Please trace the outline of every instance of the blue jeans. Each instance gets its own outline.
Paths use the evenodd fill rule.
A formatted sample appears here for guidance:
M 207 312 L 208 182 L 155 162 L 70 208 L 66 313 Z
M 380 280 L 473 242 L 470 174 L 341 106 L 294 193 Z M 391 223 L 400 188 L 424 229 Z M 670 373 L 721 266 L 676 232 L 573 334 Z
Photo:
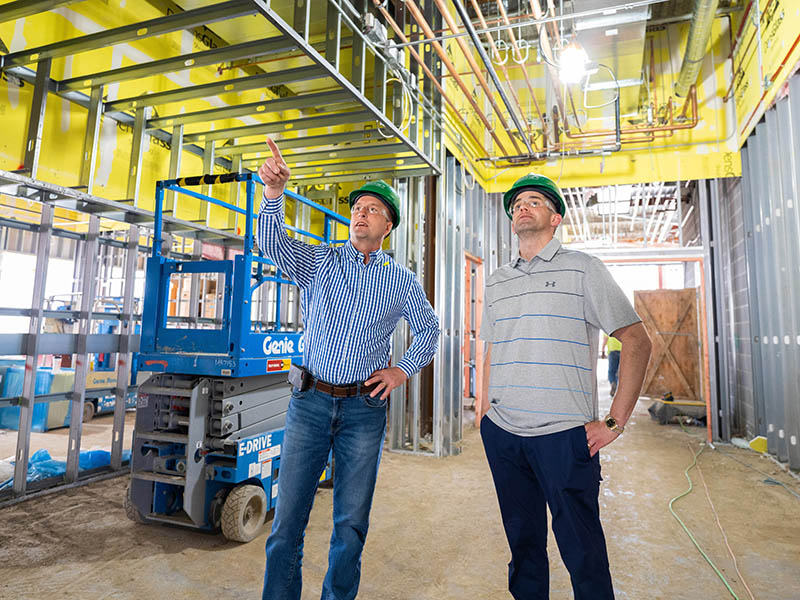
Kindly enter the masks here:
M 585 430 L 582 426 L 551 434 L 527 437 L 509 433 L 492 422 L 490 418 L 483 418 L 479 427 L 495 486 L 504 527 L 511 552 L 511 561 L 508 566 L 508 586 L 514 600 L 546 600 L 549 596 L 549 578 L 547 505 L 552 515 L 552 527 L 561 556 L 570 576 L 575 600 L 613 600 L 614 594 L 609 568 L 605 539 L 600 521 L 598 497 L 601 477 L 599 454 L 590 457 Z
M 333 497 L 333 531 L 330 543 L 328 570 L 323 583 L 321 600 L 350 600 L 356 597 L 361 575 L 361 556 L 367 533 L 369 516 L 386 428 L 386 401 L 362 395 L 339 398 L 318 391 L 314 387 L 304 392 L 294 391 L 287 412 L 285 431 L 280 458 L 277 501 L 272 530 L 266 544 L 266 563 L 263 600 L 300 600 L 302 583 L 301 573 L 304 535 L 317 488 L 331 449 L 335 457 Z
M 620 351 L 608 351 L 608 381 L 613 384 L 618 382 L 618 375 L 620 360 Z

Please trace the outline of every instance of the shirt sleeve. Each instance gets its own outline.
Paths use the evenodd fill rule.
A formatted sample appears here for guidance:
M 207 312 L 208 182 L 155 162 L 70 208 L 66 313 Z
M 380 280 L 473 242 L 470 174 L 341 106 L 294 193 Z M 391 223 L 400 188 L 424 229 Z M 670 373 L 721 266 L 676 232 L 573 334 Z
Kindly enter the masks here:
M 607 268 L 599 258 L 591 257 L 584 275 L 585 321 L 609 334 L 621 328 L 641 321 L 627 297 L 616 282 Z
M 308 244 L 297 239 L 291 238 L 287 235 L 285 227 L 284 194 L 274 200 L 263 197 L 257 223 L 256 239 L 259 247 L 266 257 L 270 259 L 289 277 L 302 288 L 307 288 L 311 284 L 327 250 L 327 246 Z
M 409 377 L 420 370 L 432 360 L 437 351 L 440 332 L 439 320 L 427 298 L 419 282 L 414 278 L 412 282 L 408 298 L 403 309 L 403 316 L 410 326 L 413 336 L 413 341 L 401 360 L 396 365 Z

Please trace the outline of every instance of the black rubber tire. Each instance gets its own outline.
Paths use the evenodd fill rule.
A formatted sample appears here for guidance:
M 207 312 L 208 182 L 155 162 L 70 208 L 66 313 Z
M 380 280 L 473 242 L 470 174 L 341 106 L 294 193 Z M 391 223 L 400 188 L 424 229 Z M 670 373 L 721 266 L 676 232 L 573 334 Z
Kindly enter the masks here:
M 94 416 L 96 411 L 94 403 L 90 400 L 86 399 L 85 398 L 83 406 L 83 412 L 82 421 L 85 423 L 91 421 Z
M 222 530 L 221 522 L 224 503 L 230 490 L 228 489 L 222 489 L 216 493 L 210 504 L 207 519 L 213 533 L 217 534 L 221 532 Z
M 228 540 L 240 542 L 249 542 L 260 534 L 267 514 L 267 498 L 263 488 L 259 486 L 246 484 L 235 487 L 228 495 L 223 506 L 221 519 L 222 533 Z
M 132 502 L 131 497 L 131 484 L 128 482 L 123 502 L 124 509 L 127 517 L 136 523 L 146 523 L 146 520 Z

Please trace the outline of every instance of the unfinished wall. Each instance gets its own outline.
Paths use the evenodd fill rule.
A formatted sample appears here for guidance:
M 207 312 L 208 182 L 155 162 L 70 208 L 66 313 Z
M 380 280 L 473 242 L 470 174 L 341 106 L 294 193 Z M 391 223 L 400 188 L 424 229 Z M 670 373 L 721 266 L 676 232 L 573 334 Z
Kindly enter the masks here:
M 750 307 L 746 253 L 746 234 L 744 223 L 742 187 L 741 180 L 737 178 L 718 180 L 718 207 L 720 215 L 721 275 L 725 291 L 723 305 L 728 314 L 729 330 L 724 332 L 726 343 L 724 347 L 731 368 L 727 375 L 727 387 L 734 408 L 731 424 L 731 434 L 751 438 L 757 434 L 758 426 L 755 413 L 753 389 L 753 369 L 751 343 Z
M 743 221 L 745 229 L 751 335 L 750 346 L 754 374 L 761 376 L 754 381 L 754 408 L 755 424 L 749 423 L 747 427 L 767 436 L 770 452 L 794 468 L 800 468 L 800 400 L 796 392 L 800 387 L 800 269 L 800 218 L 797 211 L 798 192 L 800 183 L 800 77 L 794 76 L 788 83 L 787 92 L 756 126 L 743 149 Z

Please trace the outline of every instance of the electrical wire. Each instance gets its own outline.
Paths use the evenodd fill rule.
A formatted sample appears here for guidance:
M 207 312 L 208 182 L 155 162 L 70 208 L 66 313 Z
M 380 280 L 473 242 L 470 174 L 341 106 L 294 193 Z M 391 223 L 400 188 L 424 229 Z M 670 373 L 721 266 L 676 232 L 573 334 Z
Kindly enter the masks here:
M 703 475 L 700 465 L 698 463 L 697 469 L 701 479 L 705 492 L 708 501 L 715 518 L 718 527 L 722 535 L 729 553 L 732 559 L 736 571 L 751 600 L 755 600 L 754 596 L 738 566 L 738 562 L 734 553 L 730 545 L 726 534 L 723 528 L 718 514 L 715 508 Z
M 583 101 L 584 108 L 590 109 L 593 108 L 601 108 L 614 103 L 620 98 L 620 86 L 615 74 L 611 68 L 606 65 L 598 62 L 596 66 L 605 68 L 611 76 L 614 82 L 616 89 L 616 94 L 614 98 L 607 102 L 595 105 L 589 105 L 586 103 L 588 91 L 588 85 L 590 76 L 588 76 L 583 87 L 584 94 Z
M 398 76 L 386 80 L 386 83 L 395 82 L 399 83 L 401 85 L 402 95 L 402 112 L 401 123 L 398 128 L 401 132 L 407 129 L 411 122 L 411 113 L 412 99 L 411 94 L 402 78 Z M 381 129 L 379 125 L 376 129 L 379 134 L 385 138 L 389 138 L 394 137 L 394 134 L 385 134 Z
M 473 173 L 469 172 L 472 177 L 472 186 L 467 185 L 467 179 L 466 175 L 467 171 L 465 165 L 466 159 L 464 158 L 459 162 L 460 166 L 462 175 L 462 180 L 465 188 L 470 191 L 474 189 L 476 184 L 476 179 Z
M 711 445 L 711 448 L 732 460 L 756 472 L 765 478 L 763 482 L 772 485 L 779 485 L 785 489 L 799 500 L 800 500 L 800 494 L 792 489 L 782 482 L 778 481 L 768 474 L 737 458 L 733 455 L 724 451 L 717 445 Z M 699 438 L 690 432 L 684 427 L 683 423 L 679 420 L 679 424 L 686 434 L 694 438 L 699 439 Z
M 705 446 L 704 444 L 696 455 L 689 445 L 689 449 L 694 459 L 685 470 L 684 474 L 688 482 L 689 486 L 686 491 L 671 499 L 668 506 L 671 513 L 681 526 L 696 548 L 707 562 L 712 568 L 728 590 L 732 597 L 736 600 L 740 600 L 725 578 L 713 562 L 703 550 L 691 532 L 674 510 L 673 506 L 676 501 L 686 496 L 692 492 L 694 486 L 688 471 L 697 465 L 697 459 L 704 450 Z
M 538 56 L 547 64 L 557 69 L 561 69 L 559 65 L 554 63 L 549 60 L 543 50 L 541 43 L 541 35 L 537 39 L 537 48 Z
M 722 454 L 758 473 L 766 478 L 763 482 L 773 485 L 780 485 L 799 500 L 800 500 L 800 494 L 793 490 L 782 482 L 776 480 L 769 475 L 738 459 L 733 455 L 723 451 L 718 447 L 713 448 Z
M 614 98 L 607 102 L 595 105 L 591 105 L 587 104 L 588 85 L 591 74 L 586 74 L 586 80 L 583 87 L 584 94 L 583 101 L 583 107 L 587 109 L 600 108 L 613 104 L 620 98 L 620 88 L 618 80 L 613 70 L 608 66 L 602 63 L 597 63 L 597 67 L 602 67 L 607 70 L 614 82 L 616 90 L 616 93 Z M 539 37 L 537 41 L 537 48 L 539 57 L 547 64 L 555 68 L 560 70 L 561 67 L 557 64 L 550 61 L 545 54 L 541 45 L 541 37 Z

